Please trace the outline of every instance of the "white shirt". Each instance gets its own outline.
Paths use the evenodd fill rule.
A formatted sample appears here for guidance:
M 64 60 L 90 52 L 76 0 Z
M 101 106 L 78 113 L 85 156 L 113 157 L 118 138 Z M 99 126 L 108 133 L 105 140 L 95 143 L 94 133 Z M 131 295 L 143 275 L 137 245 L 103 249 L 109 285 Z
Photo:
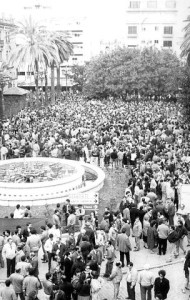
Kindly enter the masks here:
M 8 241 L 4 246 L 2 252 L 2 256 L 7 259 L 12 259 L 16 256 L 16 252 L 17 248 L 15 243 L 13 242 L 10 244 Z

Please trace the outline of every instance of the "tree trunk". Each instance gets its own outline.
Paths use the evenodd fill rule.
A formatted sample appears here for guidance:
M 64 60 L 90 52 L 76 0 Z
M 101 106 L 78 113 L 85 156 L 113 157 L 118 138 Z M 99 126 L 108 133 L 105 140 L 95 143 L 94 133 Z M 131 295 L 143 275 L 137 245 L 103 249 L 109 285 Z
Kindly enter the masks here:
M 35 78 L 36 92 L 36 105 L 38 109 L 39 107 L 39 81 L 38 83 L 39 79 L 39 73 L 38 62 L 39 61 L 35 60 L 35 71 L 36 71 L 34 76 Z
M 1 89 L 0 92 L 0 122 L 3 122 L 4 116 L 4 111 L 3 96 L 3 89 Z
M 57 98 L 60 99 L 61 95 L 61 89 L 60 74 L 60 67 L 61 66 L 57 67 Z
M 54 67 L 54 61 L 51 65 L 51 104 L 55 104 L 55 88 L 54 84 L 55 82 Z
M 47 68 L 46 68 L 44 76 L 45 84 L 45 105 L 48 105 L 48 79 L 47 72 Z

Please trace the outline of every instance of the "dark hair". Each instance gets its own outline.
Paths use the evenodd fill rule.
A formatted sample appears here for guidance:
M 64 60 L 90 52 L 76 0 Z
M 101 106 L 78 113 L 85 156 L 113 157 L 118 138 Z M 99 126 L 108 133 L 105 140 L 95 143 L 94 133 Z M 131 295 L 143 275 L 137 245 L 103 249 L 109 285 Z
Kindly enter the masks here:
M 8 288 L 10 286 L 11 282 L 8 278 L 5 282 L 5 284 Z
M 26 206 L 27 210 L 30 210 L 30 206 Z
M 22 257 L 21 255 L 21 261 L 23 261 L 24 262 L 26 258 L 24 254 Z
M 37 232 L 35 228 L 31 228 L 30 233 L 33 234 L 37 234 Z
M 45 274 L 46 280 L 48 280 L 51 276 L 51 272 L 50 274 L 49 272 Z
M 130 261 L 128 265 L 130 266 L 133 266 L 133 263 L 131 262 Z
M 166 271 L 164 270 L 159 270 L 158 275 L 162 275 L 164 278 L 166 274 Z
M 42 226 L 40 227 L 42 230 L 46 230 L 45 227 L 46 226 Z
M 49 236 L 49 238 L 53 238 L 53 234 L 50 233 Z
M 20 208 L 20 204 L 17 204 L 16 207 L 16 209 L 19 209 Z
M 14 218 L 14 213 L 10 213 L 10 217 L 13 218 Z
M 52 228 L 54 226 L 50 223 L 47 224 L 48 228 Z
M 35 270 L 31 268 L 29 268 L 28 271 L 30 276 L 34 275 Z

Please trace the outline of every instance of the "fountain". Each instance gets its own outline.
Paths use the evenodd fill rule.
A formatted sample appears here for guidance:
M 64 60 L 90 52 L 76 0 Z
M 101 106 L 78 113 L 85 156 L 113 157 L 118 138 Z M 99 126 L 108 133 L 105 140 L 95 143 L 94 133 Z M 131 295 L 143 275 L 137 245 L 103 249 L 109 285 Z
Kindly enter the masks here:
M 36 158 L 12 159 L 13 160 L 0 161 L 0 205 L 7 206 L 14 206 L 18 203 L 24 205 L 41 205 L 52 204 L 64 201 L 70 194 L 96 192 L 103 186 L 105 175 L 101 169 L 95 166 L 81 162 L 61 159 L 52 158 L 34 157 Z

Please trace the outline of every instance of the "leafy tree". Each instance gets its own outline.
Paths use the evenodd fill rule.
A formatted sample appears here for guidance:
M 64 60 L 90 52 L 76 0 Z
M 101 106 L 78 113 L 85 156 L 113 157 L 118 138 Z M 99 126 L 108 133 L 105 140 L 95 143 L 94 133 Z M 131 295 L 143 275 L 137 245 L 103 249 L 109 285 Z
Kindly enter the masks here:
M 175 54 L 168 50 L 164 50 L 160 51 L 156 49 L 146 48 L 141 51 L 140 49 L 130 49 L 123 47 L 124 48 L 119 48 L 110 53 L 102 54 L 92 59 L 86 67 L 84 75 L 86 77 L 83 92 L 89 97 L 96 97 L 112 95 L 119 96 L 140 94 L 145 96 L 153 94 L 156 95 L 165 95 L 171 93 L 175 93 L 178 86 L 178 82 L 181 75 L 181 65 L 180 61 Z
M 184 28 L 184 33 L 185 31 L 183 41 L 181 45 L 181 56 L 183 57 L 187 57 L 188 66 L 190 67 L 190 14 L 187 18 L 186 22 L 187 24 Z
M 84 65 L 80 65 L 76 64 L 71 67 L 71 71 L 69 76 L 73 81 L 73 88 L 81 92 L 82 92 L 85 79 L 84 70 L 85 72 L 85 67 Z
M 4 109 L 3 96 L 3 92 L 4 88 L 12 78 L 9 73 L 8 70 L 8 66 L 6 64 L 2 63 L 0 70 L 0 121 L 1 123 L 4 119 Z

